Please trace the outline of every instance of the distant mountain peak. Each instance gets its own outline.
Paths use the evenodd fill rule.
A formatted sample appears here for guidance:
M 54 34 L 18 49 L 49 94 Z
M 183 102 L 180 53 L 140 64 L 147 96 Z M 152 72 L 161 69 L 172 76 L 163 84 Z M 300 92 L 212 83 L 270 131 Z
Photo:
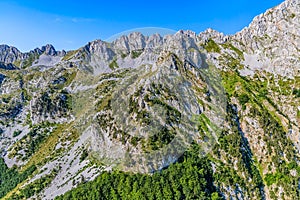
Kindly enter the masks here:
M 48 44 L 46 45 L 41 47 L 41 51 L 47 55 L 54 56 L 58 55 L 57 54 L 57 53 L 54 47 L 52 46 L 54 45 Z

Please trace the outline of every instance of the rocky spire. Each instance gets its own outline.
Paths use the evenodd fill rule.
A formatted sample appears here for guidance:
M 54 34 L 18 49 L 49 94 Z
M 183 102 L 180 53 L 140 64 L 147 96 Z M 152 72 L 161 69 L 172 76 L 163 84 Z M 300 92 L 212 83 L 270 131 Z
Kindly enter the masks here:
M 22 53 L 16 48 L 11 46 L 5 45 L 0 45 L 0 62 L 2 62 L 6 64 L 11 63 L 12 63 L 18 59 L 22 59 L 23 57 Z
M 55 56 L 57 55 L 57 53 L 55 49 L 51 44 L 47 44 L 47 45 L 41 47 L 41 51 L 45 53 L 46 55 Z

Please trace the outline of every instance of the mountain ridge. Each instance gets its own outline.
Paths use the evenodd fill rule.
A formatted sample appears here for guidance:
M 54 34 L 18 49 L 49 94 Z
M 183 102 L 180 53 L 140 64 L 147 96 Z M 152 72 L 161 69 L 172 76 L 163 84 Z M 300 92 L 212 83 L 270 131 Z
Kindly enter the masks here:
M 146 36 L 136 32 L 121 37 L 110 43 L 99 40 L 92 41 L 79 49 L 66 52 L 57 50 L 50 44 L 25 53 L 6 45 L 0 45 L 0 167 L 14 176 L 0 175 L 11 180 L 0 183 L 0 199 L 27 199 L 32 198 L 53 199 L 58 196 L 66 199 L 81 192 L 86 195 L 102 195 L 109 199 L 117 194 L 119 198 L 139 194 L 135 189 L 125 188 L 128 193 L 124 194 L 122 180 L 119 181 L 121 190 L 111 187 L 106 193 L 103 186 L 113 184 L 104 182 L 126 176 L 129 182 L 133 176 L 135 188 L 140 188 L 143 195 L 147 195 L 140 183 L 144 179 L 176 180 L 181 186 L 174 184 L 170 190 L 184 198 L 201 198 L 244 199 L 299 199 L 298 183 L 300 171 L 300 144 L 299 140 L 300 104 L 299 48 L 300 44 L 299 19 L 300 1 L 288 0 L 256 17 L 250 25 L 234 35 L 225 35 L 209 28 L 200 34 L 190 31 L 179 31 L 173 35 L 161 36 L 157 34 Z M 186 172 L 178 178 L 173 169 Z M 99 193 L 91 190 L 100 185 Z M 166 172 L 169 178 L 163 177 Z

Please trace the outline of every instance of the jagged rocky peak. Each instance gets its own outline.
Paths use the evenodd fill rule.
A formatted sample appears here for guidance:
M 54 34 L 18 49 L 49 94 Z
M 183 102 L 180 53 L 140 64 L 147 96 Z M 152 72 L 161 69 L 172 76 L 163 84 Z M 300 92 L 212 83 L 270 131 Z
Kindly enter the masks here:
M 171 48 L 177 47 L 178 48 L 184 49 L 189 48 L 197 48 L 197 44 L 198 40 L 196 33 L 192 31 L 185 31 L 181 30 L 172 35 L 166 35 L 164 38 L 164 42 L 166 46 L 172 46 Z
M 174 36 L 177 38 L 180 37 L 184 37 L 196 39 L 196 37 L 197 37 L 195 32 L 189 30 L 183 31 L 185 30 L 178 30 L 180 31 L 176 32 Z
M 157 46 L 161 46 L 163 43 L 163 38 L 160 34 L 156 33 L 156 34 L 151 35 L 148 37 L 147 46 L 149 48 L 153 48 Z
M 123 53 L 128 53 L 132 51 L 144 49 L 146 45 L 147 41 L 147 37 L 142 34 L 143 33 L 137 32 L 133 32 L 128 35 L 124 35 L 112 42 L 112 45 L 116 51 L 119 51 Z
M 266 71 L 284 76 L 292 77 L 296 74 L 300 74 L 299 69 L 299 61 L 300 31 L 300 0 L 285 0 L 282 4 L 270 9 L 254 18 L 251 24 L 233 36 L 233 38 L 236 42 L 235 45 L 247 54 L 251 54 L 246 59 L 246 65 L 248 65 L 250 69 L 257 66 L 262 66 Z M 257 60 L 254 63 L 253 60 Z
M 9 51 L 16 52 L 17 53 L 20 51 L 18 49 L 12 46 L 10 46 L 3 44 L 4 45 L 0 45 L 0 52 Z
M 113 40 L 112 44 L 114 47 L 116 49 L 123 53 L 129 53 L 130 51 L 130 50 L 128 42 L 128 37 L 125 35 L 122 36 L 114 41 Z
M 135 50 L 140 49 L 144 49 L 146 45 L 146 37 L 142 34 L 139 32 L 133 32 L 128 35 L 129 47 L 130 49 Z
M 18 59 L 22 59 L 22 57 L 23 57 L 21 52 L 16 48 L 12 46 L 4 45 L 0 45 L 0 62 L 2 62 L 6 64 L 11 63 L 12 63 Z
M 47 45 L 41 47 L 41 51 L 45 53 L 46 55 L 55 56 L 57 55 L 57 53 L 55 49 L 51 44 L 47 44 Z
M 181 30 L 174 35 L 166 35 L 163 37 L 158 33 L 150 35 L 151 36 L 146 36 L 139 32 L 133 32 L 127 35 L 123 35 L 117 39 L 110 43 L 102 42 L 104 41 L 98 40 L 91 43 L 94 45 L 96 45 L 94 49 L 99 48 L 108 51 L 113 50 L 115 53 L 128 54 L 133 51 L 137 51 L 141 50 L 157 48 L 163 49 L 163 47 L 170 48 L 167 46 L 179 47 L 177 48 L 183 49 L 187 46 L 197 48 L 196 44 L 198 39 L 196 33 L 191 31 L 185 31 Z M 91 51 L 89 52 L 93 53 L 96 51 Z M 106 52 L 100 51 L 104 54 Z
M 115 54 L 111 48 L 109 43 L 106 42 L 101 40 L 97 40 L 90 42 L 85 46 L 83 48 L 85 52 L 95 55 L 104 60 L 111 60 L 115 55 Z
M 107 49 L 109 48 L 108 44 L 104 41 L 100 40 L 94 40 L 96 41 L 89 42 L 85 47 L 85 49 L 91 53 L 102 53 Z
M 39 55 L 43 54 L 43 51 L 39 48 L 35 48 L 35 49 L 30 51 L 29 53 L 38 54 Z
M 163 49 L 166 51 L 171 52 L 175 54 L 182 60 L 186 60 L 192 63 L 196 66 L 201 66 L 202 62 L 201 54 L 200 53 L 198 44 L 197 46 L 198 41 L 198 37 L 197 37 L 196 33 L 195 33 L 191 31 L 185 31 L 181 30 L 176 33 L 177 34 L 171 35 L 166 35 L 164 38 L 164 42 Z
M 35 48 L 35 49 L 25 53 L 23 53 L 16 48 L 16 47 L 5 45 L 0 45 L 0 62 L 4 63 L 6 65 L 11 64 L 15 64 L 16 60 L 17 61 L 20 63 L 16 66 L 21 67 L 18 65 L 27 59 L 31 59 L 33 58 L 37 59 L 39 56 L 43 54 L 47 56 L 57 56 L 61 57 L 66 55 L 66 53 L 64 50 L 60 51 L 56 51 L 52 44 L 48 44 L 44 46 L 43 46 L 40 48 Z
M 131 53 L 135 51 L 144 51 L 148 52 L 146 53 L 154 52 L 158 55 L 162 51 L 172 52 L 178 56 L 183 59 L 189 55 L 186 54 L 192 54 L 198 51 L 198 47 L 197 43 L 198 41 L 198 37 L 195 32 L 191 31 L 187 31 L 180 30 L 176 34 L 172 35 L 168 35 L 162 36 L 159 33 L 148 36 L 145 36 L 138 32 L 133 32 L 128 35 L 124 35 L 117 39 L 111 43 L 112 49 L 117 53 L 127 54 Z M 200 58 L 195 60 L 201 60 Z M 196 57 L 198 56 L 193 56 Z
M 197 40 L 197 36 L 195 32 L 191 31 L 185 31 L 181 30 L 176 33 L 177 34 L 171 35 L 166 35 L 163 37 L 159 34 L 158 33 L 150 35 L 151 36 L 146 36 L 139 32 L 133 32 L 128 35 L 124 35 L 112 42 L 112 45 L 114 49 L 119 50 L 124 50 L 128 52 L 136 50 L 141 50 L 139 49 L 158 47 L 163 45 L 167 46 L 169 43 L 173 43 L 171 44 L 178 42 L 183 44 L 181 45 L 182 49 L 185 45 L 182 43 L 185 43 L 184 40 L 188 41 L 192 41 L 196 42 Z
M 211 38 L 212 39 L 216 42 L 219 43 L 223 43 L 227 41 L 229 37 L 230 36 L 226 36 L 222 33 L 210 28 L 207 29 L 199 34 L 198 36 L 200 41 L 203 42 L 204 42 Z
M 248 45 L 255 50 L 262 47 L 257 42 L 257 37 L 264 39 L 268 39 L 273 38 L 276 42 L 279 38 L 280 43 L 282 39 L 286 41 L 291 42 L 295 39 L 299 40 L 300 33 L 299 32 L 300 20 L 299 16 L 300 16 L 300 0 L 286 0 L 281 4 L 275 7 L 270 9 L 263 13 L 255 17 L 248 27 L 246 27 L 235 35 L 236 40 L 241 40 L 244 44 Z
M 48 55 L 51 56 L 64 56 L 66 55 L 66 51 L 65 50 L 57 51 L 54 47 L 53 45 L 49 44 L 46 45 L 41 47 L 41 49 L 38 48 L 34 50 L 36 50 L 36 51 L 39 55 L 42 54 Z

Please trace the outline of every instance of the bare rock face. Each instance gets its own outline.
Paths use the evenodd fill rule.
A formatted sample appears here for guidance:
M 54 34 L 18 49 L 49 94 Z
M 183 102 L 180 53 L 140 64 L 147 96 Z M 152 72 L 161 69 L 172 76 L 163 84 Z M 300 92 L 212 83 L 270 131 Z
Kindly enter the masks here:
M 136 68 L 143 64 L 154 64 L 162 51 L 169 51 L 176 54 L 183 59 L 189 59 L 195 65 L 199 66 L 203 63 L 199 55 L 199 49 L 197 45 L 198 37 L 193 31 L 180 31 L 174 35 L 170 35 L 163 37 L 158 34 L 149 36 L 145 36 L 140 33 L 135 32 L 130 34 L 127 36 L 122 36 L 111 43 L 109 43 L 99 40 L 94 41 L 81 48 L 76 52 L 74 57 L 69 61 L 72 61 L 82 68 L 87 69 L 94 74 L 98 75 L 98 74 L 111 71 L 118 68 Z
M 299 58 L 298 60 L 300 41 L 300 2 L 297 0 L 288 0 L 277 6 L 268 10 L 264 13 L 254 18 L 253 22 L 247 27 L 232 37 L 237 41 L 241 41 L 245 46 L 239 46 L 247 53 L 253 55 L 257 55 L 257 60 L 261 63 L 269 62 L 267 67 L 263 70 L 285 76 L 293 76 L 297 74 L 299 75 Z M 249 65 L 251 68 L 251 63 Z
M 23 57 L 23 55 L 17 48 L 8 46 L 6 45 L 0 45 L 0 61 L 7 64 L 8 63 L 12 63 L 18 59 L 22 59 Z
M 210 28 L 202 32 L 198 35 L 199 39 L 202 42 L 209 41 L 207 40 L 212 39 L 218 43 L 223 43 L 227 41 L 229 37 L 230 36 L 225 36 L 224 34 Z
M 114 53 L 111 49 L 110 47 L 109 49 L 109 44 L 105 42 L 100 40 L 97 40 L 90 43 L 86 47 L 88 50 L 88 52 L 97 56 L 102 60 L 108 61 L 112 59 L 115 54 Z
M 130 50 L 137 50 L 144 49 L 146 45 L 146 41 L 144 40 L 146 40 L 145 36 L 140 33 L 136 32 L 132 33 L 128 35 L 129 47 Z
M 138 50 L 142 50 L 145 48 L 146 44 L 146 37 L 140 33 L 136 32 L 132 33 L 131 33 L 127 36 L 122 36 L 118 39 L 113 42 L 112 45 L 115 51 L 120 51 L 126 54 L 130 53 L 132 51 Z
M 41 50 L 43 52 L 47 55 L 54 56 L 58 55 L 57 54 L 56 50 L 55 49 L 51 44 L 47 44 L 47 45 L 42 47 Z
M 250 25 L 234 35 L 228 36 L 211 29 L 198 34 L 194 32 L 181 30 L 173 35 L 162 36 L 158 34 L 147 36 L 137 32 L 122 36 L 111 43 L 100 40 L 91 41 L 81 48 L 71 51 L 57 51 L 49 44 L 25 53 L 6 45 L 0 45 L 0 154 L 9 167 L 16 165 L 23 170 L 34 169 L 33 174 L 19 183 L 18 192 L 11 192 L 7 198 L 25 198 L 19 196 L 26 187 L 35 188 L 36 180 L 43 187 L 30 198 L 52 199 L 86 181 L 92 180 L 104 171 L 116 168 L 129 172 L 150 173 L 163 169 L 178 159 L 191 144 L 199 145 L 201 156 L 208 160 L 214 175 L 211 181 L 219 195 L 229 199 L 297 199 L 298 191 L 300 144 L 299 140 L 300 104 L 299 62 L 300 32 L 300 0 L 287 0 L 281 4 L 256 17 Z
M 156 49 L 154 48 L 158 47 L 162 46 L 163 42 L 163 37 L 161 35 L 157 34 L 154 34 L 150 36 L 149 37 L 147 41 L 146 48 L 152 49 Z
M 198 50 L 197 41 L 197 37 L 195 33 L 191 31 L 181 31 L 183 30 L 179 31 L 175 34 L 171 36 L 166 36 L 164 43 L 164 50 L 170 51 L 181 57 L 185 56 L 186 52 L 189 51 Z

